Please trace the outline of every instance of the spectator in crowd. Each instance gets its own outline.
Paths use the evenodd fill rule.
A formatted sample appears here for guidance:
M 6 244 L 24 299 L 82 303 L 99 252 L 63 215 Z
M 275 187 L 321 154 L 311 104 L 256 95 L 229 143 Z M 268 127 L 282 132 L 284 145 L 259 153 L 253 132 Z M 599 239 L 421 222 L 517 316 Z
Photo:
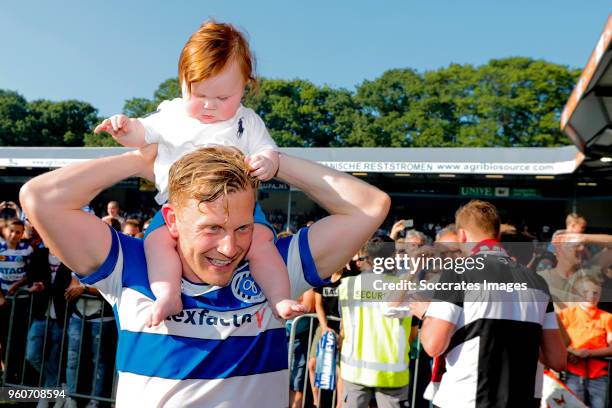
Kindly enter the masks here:
M 138 238 L 142 238 L 142 233 L 140 229 L 140 223 L 138 220 L 132 219 L 128 219 L 124 222 L 122 230 L 123 234 L 133 237 Z
M 455 224 L 449 224 L 437 232 L 434 243 L 434 248 L 438 256 L 442 258 L 455 258 L 463 256 L 459 238 Z
M 389 234 L 390 238 L 394 241 L 396 241 L 401 238 L 403 238 L 404 232 L 407 227 L 406 226 L 406 220 L 402 219 L 396 221 L 393 225 Z
M 2 201 L 0 204 L 0 218 L 7 220 L 15 218 L 22 220 L 24 219 L 24 215 L 18 205 L 13 201 Z
M 550 252 L 544 248 L 542 248 L 542 252 L 536 254 L 533 261 L 529 268 L 538 273 L 542 271 L 555 268 L 557 264 L 557 259 L 554 254 Z
M 142 232 L 145 233 L 149 227 L 152 220 L 153 219 L 149 218 L 143 223 Z
M 556 267 L 549 269 L 545 269 L 538 271 L 539 275 L 544 278 L 548 286 L 554 302 L 555 308 L 559 310 L 567 307 L 567 302 L 572 301 L 572 288 L 577 278 L 584 275 L 587 275 L 599 278 L 601 271 L 597 268 L 581 268 L 581 258 L 584 248 L 584 244 L 575 240 L 573 234 L 568 234 L 562 231 L 557 231 L 553 236 L 552 243 L 557 262 Z
M 19 288 L 27 283 L 26 271 L 28 262 L 33 250 L 28 241 L 23 238 L 25 225 L 23 221 L 15 218 L 6 221 L 2 229 L 2 239 L 0 239 L 0 281 L 1 285 L 0 300 L 0 307 L 6 306 L 6 295 L 10 295 L 16 292 Z
M 431 302 L 412 302 L 411 308 L 415 316 L 422 320 L 421 341 L 426 352 L 432 356 L 446 355 L 446 371 L 432 403 L 442 408 L 464 406 L 525 407 L 534 405 L 536 397 L 536 374 L 539 354 L 547 366 L 559 371 L 564 369 L 566 356 L 557 325 L 557 321 L 544 280 L 509 258 L 498 241 L 500 224 L 496 209 L 492 204 L 474 199 L 456 212 L 455 223 L 467 255 L 482 260 L 484 267 L 467 269 L 462 274 L 445 269 L 439 283 L 459 286 L 453 290 L 437 290 Z M 510 284 L 526 282 L 527 290 L 494 292 L 489 290 L 487 300 L 481 300 L 482 288 L 469 289 L 468 283 L 483 284 L 485 280 Z
M 435 243 L 458 243 L 460 242 L 457 230 L 455 224 L 449 224 L 443 228 L 439 229 L 435 237 Z
M 121 224 L 122 226 L 125 221 L 125 219 L 121 214 L 121 210 L 118 202 L 116 201 L 109 201 L 107 205 L 107 215 L 112 217 L 118 220 Z
M 314 301 L 318 324 L 312 343 L 309 355 L 308 365 L 309 375 L 313 392 L 314 405 L 319 406 L 319 389 L 314 386 L 314 377 L 316 366 L 316 356 L 318 343 L 323 333 L 327 331 L 332 331 L 336 336 L 337 341 L 340 342 L 339 336 L 340 330 L 340 322 L 336 320 L 328 319 L 328 317 L 340 318 L 339 307 L 338 290 L 344 270 L 344 267 L 333 274 L 329 283 L 324 286 L 320 287 L 314 289 Z M 342 396 L 342 381 L 337 372 L 336 396 Z M 341 399 L 337 398 L 338 408 L 340 408 Z M 339 359 L 337 361 L 339 365 Z
M 307 361 L 308 346 L 311 335 L 310 330 L 310 323 L 308 319 L 302 318 L 297 321 L 295 329 L 295 335 L 292 353 L 293 351 L 292 365 L 290 368 L 290 392 L 289 394 L 290 408 L 301 408 L 304 395 L 304 389 L 306 377 Z M 297 300 L 306 308 L 305 313 L 311 313 L 314 309 L 314 294 L 313 290 L 308 290 Z M 289 334 L 291 332 L 293 324 L 293 320 L 287 320 L 286 325 Z
M 103 222 L 107 223 L 109 225 L 116 231 L 117 231 L 121 232 L 122 230 L 121 222 L 116 218 L 112 216 L 108 215 L 101 218 Z
M 566 232 L 573 233 L 583 233 L 586 231 L 587 223 L 586 219 L 582 216 L 576 213 L 571 213 L 567 215 L 565 222 L 566 226 Z
M 0 240 L 0 357 L 4 363 L 4 356 L 2 356 L 6 348 L 8 331 L 10 323 L 11 309 L 11 305 L 7 297 L 16 293 L 22 286 L 26 285 L 28 273 L 29 259 L 33 252 L 33 250 L 27 240 L 23 239 L 24 231 L 24 222 L 16 218 L 5 220 Z
M 341 353 L 340 374 L 343 381 L 343 391 L 341 397 L 343 407 L 367 408 L 371 398 L 375 397 L 379 407 L 403 407 L 408 405 L 409 362 L 411 323 L 411 317 L 396 318 L 386 317 L 387 301 L 388 292 L 374 289 L 373 280 L 398 281 L 391 270 L 387 275 L 369 273 L 366 268 L 373 263 L 376 258 L 392 257 L 395 250 L 391 237 L 379 236 L 369 240 L 359 254 L 362 271 L 360 275 L 343 279 L 338 288 L 342 320 L 341 328 L 342 346 Z
M 117 336 L 115 321 L 111 306 L 104 301 L 99 291 L 94 287 L 81 283 L 73 276 L 64 295 L 67 301 L 74 302 L 74 310 L 68 324 L 68 347 L 66 367 L 66 381 L 69 394 L 77 393 L 83 384 L 93 384 L 90 395 L 109 398 L 106 385 L 112 375 L 112 364 Z M 71 397 L 66 403 L 65 408 L 76 408 L 76 401 Z M 100 403 L 95 399 L 91 399 L 85 408 L 95 408 Z M 90 366 L 89 370 L 84 370 L 83 366 Z
M 170 198 L 163 211 L 180 253 L 183 267 L 182 296 L 187 309 L 156 327 L 146 328 L 145 321 L 153 302 L 148 281 L 142 241 L 116 233 L 97 218 L 75 210 L 99 192 L 128 176 L 149 176 L 157 148 L 153 144 L 143 149 L 60 168 L 32 179 L 21 190 L 21 200 L 26 212 L 44 239 L 81 278 L 83 283 L 96 285 L 115 309 L 121 321 L 117 402 L 117 406 L 212 406 L 216 405 L 286 407 L 289 402 L 286 335 L 282 323 L 272 316 L 269 305 L 250 275 L 248 265 L 241 262 L 250 244 L 257 182 L 251 178 L 243 155 L 234 149 L 218 146 L 200 149 L 184 156 L 172 166 L 169 176 Z M 321 165 L 282 154 L 277 178 L 307 193 L 330 214 L 310 227 L 276 243 L 287 264 L 294 299 L 311 287 L 324 285 L 335 270 L 343 266 L 386 217 L 390 200 L 386 194 L 358 179 Z M 226 315 L 235 316 L 228 322 Z
M 459 236 L 455 224 L 450 224 L 438 231 L 435 238 L 434 247 L 437 252 L 437 256 L 443 259 L 450 258 L 455 259 L 463 256 Z M 431 361 L 431 366 L 420 371 L 419 382 L 428 376 L 421 374 L 424 372 L 430 374 L 430 380 L 422 394 L 424 399 L 431 401 L 433 400 L 438 389 L 443 374 L 446 370 L 446 366 L 444 356 L 437 356 L 432 359 L 423 351 L 419 356 L 419 362 L 422 360 L 427 361 Z M 428 281 L 433 282 L 438 281 L 441 275 L 441 271 L 430 271 L 424 276 Z M 414 399 L 418 401 L 421 397 L 421 392 L 422 386 L 417 385 L 418 390 Z M 415 316 L 414 321 L 420 321 Z
M 605 408 L 606 393 L 608 389 L 608 362 L 601 358 L 612 356 L 612 314 L 605 312 L 597 307 L 601 293 L 601 287 L 600 282 L 589 276 L 581 276 L 574 283 L 574 289 L 580 301 L 575 305 L 559 311 L 560 320 L 565 328 L 570 340 L 566 380 L 567 386 L 580 398 L 592 408 Z
M 414 229 L 410 229 L 406 231 L 404 239 L 406 244 L 410 244 L 414 247 L 420 247 L 427 244 L 428 240 L 426 235 L 422 232 L 418 231 Z
M 71 281 L 71 271 L 53 254 L 46 247 L 42 246 L 33 253 L 29 268 L 28 280 L 31 284 L 28 290 L 32 293 L 32 322 L 28 331 L 25 359 L 40 373 L 40 380 L 36 384 L 41 387 L 55 387 L 60 386 L 60 356 L 66 308 L 64 293 Z M 45 400 L 41 400 L 38 406 L 42 407 L 49 403 Z

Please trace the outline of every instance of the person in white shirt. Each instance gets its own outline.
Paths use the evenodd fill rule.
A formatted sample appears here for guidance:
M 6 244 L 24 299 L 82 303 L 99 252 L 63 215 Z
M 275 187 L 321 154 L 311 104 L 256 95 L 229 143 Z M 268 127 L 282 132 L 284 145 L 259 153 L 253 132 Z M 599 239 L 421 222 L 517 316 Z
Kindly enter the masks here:
M 277 148 L 260 117 L 252 110 L 240 105 L 246 86 L 256 87 L 252 56 L 243 34 L 231 25 L 210 21 L 204 23 L 190 38 L 183 48 L 179 61 L 179 77 L 184 97 L 162 102 L 156 112 L 144 118 L 134 119 L 120 114 L 105 120 L 95 129 L 96 134 L 105 130 L 121 144 L 128 147 L 142 147 L 148 144 L 159 144 L 154 169 L 156 186 L 159 192 L 156 199 L 160 205 L 168 200 L 168 172 L 171 165 L 183 156 L 199 147 L 214 145 L 228 145 L 237 147 L 245 154 L 253 176 L 267 181 L 277 174 L 279 163 Z M 152 289 L 157 299 L 149 319 L 149 325 L 157 325 L 168 316 L 178 314 L 183 308 L 180 295 L 180 262 L 175 242 L 165 225 L 167 211 L 163 208 L 157 213 L 145 235 L 145 250 Z M 304 312 L 303 306 L 290 298 L 289 281 L 286 267 L 274 245 L 274 233 L 258 205 L 255 210 L 255 226 L 253 244 L 247 256 L 255 278 L 272 304 L 276 315 L 288 319 Z

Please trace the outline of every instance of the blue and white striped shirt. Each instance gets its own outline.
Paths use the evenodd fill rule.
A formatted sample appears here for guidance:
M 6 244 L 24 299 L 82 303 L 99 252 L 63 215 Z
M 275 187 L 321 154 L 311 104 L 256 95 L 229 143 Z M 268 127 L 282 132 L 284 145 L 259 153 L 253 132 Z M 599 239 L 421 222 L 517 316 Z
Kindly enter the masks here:
M 119 335 L 116 366 L 119 373 L 117 393 L 117 407 L 139 406 L 162 407 L 204 406 L 209 407 L 286 407 L 288 400 L 287 340 L 283 323 L 275 318 L 261 290 L 252 278 L 246 262 L 238 267 L 229 285 L 222 287 L 193 283 L 183 279 L 183 311 L 169 318 L 157 327 L 147 328 L 144 321 L 149 314 L 153 297 L 148 280 L 143 241 L 112 232 L 112 248 L 106 260 L 99 270 L 80 280 L 98 288 L 115 312 Z M 320 279 L 308 244 L 308 229 L 302 229 L 297 235 L 278 240 L 277 247 L 288 267 L 293 298 L 312 287 L 323 285 L 327 282 Z
M 33 249 L 26 240 L 21 240 L 17 245 L 15 249 L 10 249 L 5 241 L 0 238 L 0 286 L 4 295 L 12 284 L 21 279 L 26 275 L 26 266 L 29 257 L 33 253 Z

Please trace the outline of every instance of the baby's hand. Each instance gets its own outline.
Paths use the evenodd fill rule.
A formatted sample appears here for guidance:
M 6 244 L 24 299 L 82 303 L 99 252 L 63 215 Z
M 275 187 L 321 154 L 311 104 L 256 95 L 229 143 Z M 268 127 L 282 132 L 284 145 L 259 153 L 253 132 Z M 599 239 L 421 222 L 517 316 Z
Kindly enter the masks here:
M 251 175 L 262 181 L 266 181 L 274 177 L 278 169 L 279 163 L 278 153 L 273 151 L 267 151 L 260 154 L 246 157 L 245 161 L 251 168 Z
M 294 318 L 303 314 L 307 311 L 307 308 L 303 305 L 296 301 L 291 299 L 284 299 L 274 304 L 274 314 L 282 319 L 286 320 Z
M 123 140 L 128 134 L 132 131 L 130 118 L 122 114 L 118 114 L 106 119 L 94 129 L 94 133 L 98 134 L 103 131 L 109 133 L 120 145 L 127 146 Z

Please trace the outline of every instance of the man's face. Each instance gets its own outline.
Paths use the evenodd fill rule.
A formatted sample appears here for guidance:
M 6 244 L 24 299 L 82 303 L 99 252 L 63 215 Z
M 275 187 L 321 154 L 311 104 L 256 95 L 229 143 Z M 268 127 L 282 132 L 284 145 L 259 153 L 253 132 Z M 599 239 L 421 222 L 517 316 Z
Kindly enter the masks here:
M 140 235 L 140 229 L 135 225 L 130 224 L 126 224 L 123 228 L 123 230 L 122 232 L 126 235 L 133 237 L 136 237 L 139 233 Z
M 366 272 L 372 269 L 373 266 L 370 259 L 368 255 L 362 251 L 359 251 L 357 255 L 356 261 L 356 265 L 358 268 L 360 272 Z
M 255 203 L 253 191 L 249 189 L 248 191 L 234 192 L 213 202 L 201 203 L 194 199 L 190 199 L 182 206 L 175 211 L 172 204 L 164 205 L 164 213 L 166 221 L 172 235 L 177 239 L 179 252 L 183 266 L 183 276 L 195 282 L 204 282 L 211 285 L 224 286 L 228 284 L 237 266 L 247 253 L 251 244 L 253 229 L 253 212 Z
M 6 242 L 9 246 L 13 247 L 17 245 L 23 236 L 24 232 L 24 227 L 20 225 L 11 225 L 3 228 L 3 235 Z
M 107 211 L 108 215 L 115 217 L 117 217 L 119 214 L 119 206 L 115 203 L 108 203 L 107 207 Z
M 586 229 L 586 222 L 585 222 L 578 220 L 579 221 L 574 221 L 570 222 L 567 226 L 566 231 L 572 233 L 584 233 Z
M 448 257 L 453 258 L 457 258 L 462 256 L 462 252 L 460 244 L 460 239 L 458 234 L 453 232 L 448 232 L 439 237 L 439 239 L 435 242 L 434 246 L 438 253 L 440 257 L 444 258 Z

